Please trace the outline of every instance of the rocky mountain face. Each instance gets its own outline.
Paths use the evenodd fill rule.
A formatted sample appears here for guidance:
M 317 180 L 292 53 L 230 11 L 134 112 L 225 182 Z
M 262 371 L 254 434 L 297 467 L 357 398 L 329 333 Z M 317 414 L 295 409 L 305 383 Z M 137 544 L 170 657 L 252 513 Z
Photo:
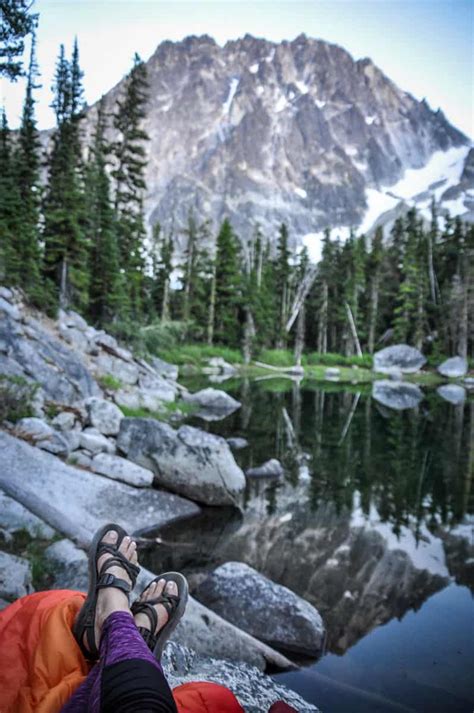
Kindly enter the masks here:
M 361 226 L 365 216 L 372 224 L 381 213 L 416 198 L 425 209 L 432 198 L 451 201 L 450 210 L 456 213 L 469 213 L 474 207 L 472 159 L 467 138 L 448 122 L 441 110 L 433 111 L 424 100 L 420 102 L 396 86 L 368 57 L 356 61 L 342 47 L 301 35 L 291 42 L 275 43 L 249 35 L 220 47 L 210 36 L 188 37 L 180 42 L 163 41 L 147 63 L 150 86 L 150 97 L 146 129 L 150 135 L 146 210 L 150 226 L 159 220 L 164 227 L 184 223 L 190 209 L 216 223 L 229 216 L 243 240 L 253 231 L 257 222 L 271 238 L 282 221 L 287 223 L 294 240 L 336 226 Z M 423 169 L 438 152 L 448 152 L 448 166 L 438 167 L 427 178 L 422 192 L 417 185 L 413 196 L 390 191 L 410 169 Z M 120 93 L 121 83 L 108 94 L 110 107 Z M 96 111 L 89 111 L 88 131 Z

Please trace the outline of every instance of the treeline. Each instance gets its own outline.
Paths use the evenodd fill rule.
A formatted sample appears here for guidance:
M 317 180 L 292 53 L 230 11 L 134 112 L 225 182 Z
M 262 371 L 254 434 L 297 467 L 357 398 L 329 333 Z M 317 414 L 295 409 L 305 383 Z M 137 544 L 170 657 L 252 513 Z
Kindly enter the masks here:
M 146 256 L 143 212 L 146 134 L 141 128 L 147 101 L 146 67 L 137 54 L 121 95 L 110 113 L 106 112 L 104 101 L 100 102 L 95 111 L 96 119 L 91 139 L 85 140 L 85 108 L 77 42 L 69 60 L 61 45 L 55 72 L 52 105 L 56 118 L 56 127 L 46 150 L 42 149 L 36 122 L 34 91 L 37 87 L 38 71 L 35 55 L 35 39 L 33 35 L 21 125 L 18 132 L 10 132 L 3 110 L 0 135 L 0 280 L 5 284 L 22 287 L 34 305 L 53 313 L 59 308 L 75 308 L 97 324 L 102 325 L 121 319 L 143 319 L 145 312 L 145 279 Z M 108 132 L 115 137 L 113 141 L 106 139 Z
M 241 348 L 247 361 L 265 347 L 293 348 L 298 363 L 304 348 L 322 353 L 363 354 L 393 341 L 411 343 L 428 353 L 472 355 L 473 274 L 474 228 L 458 219 L 439 218 L 433 203 L 431 224 L 427 229 L 413 208 L 397 220 L 386 237 L 379 228 L 371 240 L 353 233 L 345 242 L 325 232 L 321 260 L 317 268 L 310 263 L 306 249 L 292 252 L 287 227 L 282 224 L 277 236 L 263 236 L 257 225 L 251 236 L 237 236 L 227 219 L 215 235 L 210 222 L 190 213 L 186 224 L 166 233 L 156 223 L 150 237 L 146 235 L 143 213 L 147 134 L 143 129 L 148 93 L 146 67 L 137 55 L 114 107 L 106 107 L 103 99 L 94 110 L 95 121 L 91 136 L 85 136 L 87 126 L 77 43 L 69 60 L 60 48 L 53 88 L 56 128 L 45 152 L 42 148 L 36 124 L 34 91 L 39 78 L 33 37 L 21 126 L 18 132 L 10 132 L 3 112 L 0 140 L 0 282 L 23 287 L 32 303 L 54 314 L 58 307 L 76 309 L 95 324 L 123 336 L 131 336 L 141 328 L 156 329 L 182 339 Z M 178 241 L 185 249 L 176 251 Z

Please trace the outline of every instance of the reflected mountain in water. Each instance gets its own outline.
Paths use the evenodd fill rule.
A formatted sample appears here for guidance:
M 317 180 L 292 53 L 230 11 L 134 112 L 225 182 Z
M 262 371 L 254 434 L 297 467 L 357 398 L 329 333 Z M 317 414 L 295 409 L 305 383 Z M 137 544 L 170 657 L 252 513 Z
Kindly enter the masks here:
M 367 390 L 341 391 L 338 384 L 328 391 L 311 384 L 300 387 L 287 381 L 259 384 L 232 382 L 229 391 L 243 403 L 242 409 L 227 419 L 206 426 L 216 434 L 245 436 L 250 442 L 249 448 L 235 455 L 244 469 L 273 457 L 281 459 L 287 473 L 282 483 L 250 483 L 243 504 L 243 515 L 210 509 L 191 524 L 173 526 L 160 535 L 173 546 L 164 546 L 151 555 L 168 567 L 181 568 L 199 579 L 203 572 L 231 559 L 243 561 L 307 599 L 320 610 L 328 630 L 328 650 L 340 655 L 376 627 L 419 607 L 431 596 L 453 581 L 474 588 L 471 503 L 474 430 L 474 404 L 471 400 L 455 407 L 432 393 L 426 393 L 418 408 L 398 413 L 376 403 Z

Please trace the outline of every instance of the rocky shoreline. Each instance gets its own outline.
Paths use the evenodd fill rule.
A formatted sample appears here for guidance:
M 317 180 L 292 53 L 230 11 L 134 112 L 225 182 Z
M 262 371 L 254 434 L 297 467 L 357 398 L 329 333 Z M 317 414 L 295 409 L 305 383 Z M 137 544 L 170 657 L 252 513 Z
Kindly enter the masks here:
M 181 400 L 193 403 L 211 419 L 241 406 L 224 393 L 211 388 L 192 395 L 177 382 L 177 368 L 160 361 L 137 359 L 110 335 L 92 328 L 76 313 L 61 313 L 57 322 L 32 312 L 23 302 L 21 293 L 0 287 L 0 384 L 2 408 L 0 430 L 0 598 L 4 604 L 33 591 L 32 562 L 13 554 L 9 545 L 20 532 L 49 543 L 40 555 L 52 574 L 52 588 L 86 589 L 87 573 L 85 551 L 95 530 L 106 521 L 118 521 L 136 536 L 200 513 L 200 504 L 237 507 L 246 482 L 226 440 L 189 426 L 174 427 L 155 418 L 125 417 L 121 409 L 143 409 L 166 416 L 168 404 Z M 301 711 L 317 710 L 295 693 L 278 684 L 263 673 L 268 668 L 284 670 L 295 666 L 285 651 L 320 653 L 324 638 L 324 625 L 316 609 L 292 592 L 252 571 L 253 582 L 267 610 L 291 602 L 284 612 L 286 631 L 278 626 L 282 611 L 273 619 L 260 621 L 251 599 L 230 617 L 222 603 L 214 605 L 203 589 L 200 602 L 193 597 L 166 653 L 165 666 L 173 685 L 196 677 L 229 685 L 247 711 L 263 711 L 276 699 L 283 699 Z M 238 589 L 242 576 L 238 563 L 230 563 L 225 579 Z M 153 574 L 142 570 L 138 588 Z M 218 572 L 213 581 L 213 592 L 223 578 Z M 223 602 L 230 596 L 226 587 L 220 586 Z M 303 611 L 305 626 L 299 624 Z M 179 402 L 175 414 L 179 417 Z

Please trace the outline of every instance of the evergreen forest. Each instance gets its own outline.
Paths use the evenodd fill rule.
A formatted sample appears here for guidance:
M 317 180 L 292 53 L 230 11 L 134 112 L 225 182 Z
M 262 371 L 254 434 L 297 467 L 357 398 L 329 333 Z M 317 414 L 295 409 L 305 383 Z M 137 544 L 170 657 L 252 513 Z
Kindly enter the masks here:
M 40 138 L 35 115 L 35 93 L 39 80 L 33 25 L 19 28 L 19 35 L 33 33 L 20 130 L 11 131 L 3 110 L 0 131 L 0 283 L 23 288 L 32 304 L 54 316 L 58 309 L 75 309 L 92 323 L 130 341 L 145 333 L 148 343 L 160 346 L 187 342 L 226 346 L 240 351 L 247 362 L 269 349 L 291 349 L 298 364 L 306 352 L 331 353 L 361 359 L 389 343 L 401 342 L 416 346 L 434 359 L 446 355 L 474 356 L 474 340 L 469 318 L 474 298 L 472 259 L 474 248 L 474 227 L 456 218 L 438 215 L 434 202 L 429 226 L 413 209 L 397 219 L 389 232 L 379 227 L 371 237 L 353 232 L 343 242 L 334 230 L 326 229 L 319 265 L 311 264 L 306 249 L 292 249 L 296 242 L 283 223 L 274 235 L 263 234 L 257 224 L 251 235 L 237 235 L 228 219 L 214 227 L 205 216 L 190 213 L 186 223 L 166 232 L 158 223 L 147 232 L 144 215 L 148 137 L 143 127 L 149 97 L 145 63 L 136 55 L 121 94 L 112 108 L 103 100 L 94 108 L 95 126 L 86 136 L 84 102 L 79 50 L 76 41 L 70 54 L 60 46 L 52 91 L 56 125 L 48 142 Z M 13 80 L 21 73 L 21 62 L 0 65 L 0 72 Z

